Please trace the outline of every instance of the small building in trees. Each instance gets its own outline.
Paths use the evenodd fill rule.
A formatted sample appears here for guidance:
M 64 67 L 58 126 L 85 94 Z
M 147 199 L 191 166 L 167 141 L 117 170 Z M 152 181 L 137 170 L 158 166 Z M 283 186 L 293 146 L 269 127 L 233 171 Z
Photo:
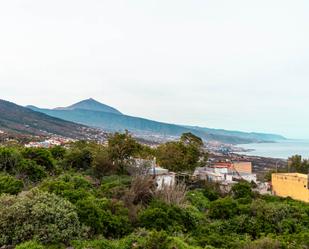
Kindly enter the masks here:
M 165 186 L 172 186 L 175 184 L 176 178 L 176 173 L 172 172 L 170 172 L 166 169 L 156 166 L 149 169 L 148 174 L 153 176 L 155 178 L 157 186 L 158 189 L 162 189 Z

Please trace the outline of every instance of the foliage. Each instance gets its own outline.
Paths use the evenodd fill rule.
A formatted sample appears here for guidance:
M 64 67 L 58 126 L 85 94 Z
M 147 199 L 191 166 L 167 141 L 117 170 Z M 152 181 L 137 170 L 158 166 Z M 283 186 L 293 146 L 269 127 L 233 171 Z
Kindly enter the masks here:
M 10 173 L 14 171 L 17 166 L 22 158 L 20 153 L 17 149 L 13 148 L 5 147 L 0 147 L 0 170 L 3 171 Z
M 9 194 L 18 194 L 23 189 L 24 185 L 22 181 L 15 178 L 15 177 L 5 174 L 0 174 L 0 194 L 6 193 Z
M 40 181 L 47 176 L 46 170 L 45 170 L 43 166 L 37 164 L 34 160 L 28 159 L 23 159 L 18 166 L 17 170 L 17 174 L 21 176 L 22 178 L 30 180 L 32 182 L 36 182 Z
M 189 191 L 187 194 L 187 198 L 189 202 L 199 210 L 199 211 L 204 212 L 210 207 L 210 202 L 208 198 L 206 197 L 205 196 L 202 190 L 192 190 L 194 191 Z
M 29 242 L 25 242 L 16 246 L 15 249 L 44 249 L 44 246 L 42 244 L 35 241 L 27 241 Z
M 249 244 L 243 247 L 243 249 L 280 249 L 283 247 L 280 244 L 280 242 L 269 238 L 263 238 L 256 241 L 252 242 Z
M 131 177 L 124 175 L 122 176 L 115 175 L 111 176 L 106 176 L 102 178 L 100 189 L 99 189 L 102 196 L 110 198 L 114 198 L 118 199 L 122 198 L 125 194 L 127 192 L 132 180 Z
M 139 222 L 140 226 L 149 229 L 164 230 L 169 232 L 180 231 L 185 232 L 192 229 L 196 227 L 197 223 L 197 217 L 187 209 L 174 205 L 169 205 L 162 202 L 156 201 L 151 203 L 150 207 L 142 211 L 139 215 Z
M 51 153 L 48 149 L 40 148 L 25 148 L 22 152 L 23 157 L 26 159 L 30 159 L 34 161 L 39 165 L 43 166 L 47 171 L 50 171 L 54 169 L 55 163 Z
M 288 171 L 291 172 L 295 172 L 300 173 L 307 174 L 309 170 L 309 160 L 301 158 L 303 157 L 299 155 L 295 155 L 288 159 Z
M 215 201 L 213 201 L 210 205 L 208 216 L 213 219 L 227 219 L 231 218 L 237 214 L 238 213 L 238 209 L 236 201 L 235 201 L 229 197 L 227 197 L 225 198 L 219 199 Z
M 200 164 L 204 164 L 207 159 L 207 155 L 204 152 L 202 148 L 203 143 L 201 139 L 190 133 L 184 133 L 179 141 L 168 142 L 159 146 L 158 147 L 156 153 L 158 163 L 163 167 L 175 172 L 186 171 L 193 171 Z
M 28 192 L 25 192 L 17 196 L 7 196 L 5 195 L 0 197 L 0 244 L 17 244 L 21 242 L 33 239 L 45 243 L 52 243 L 67 242 L 72 239 L 78 237 L 81 232 L 81 228 L 79 222 L 77 214 L 73 205 L 69 202 L 53 194 L 38 191 L 36 188 Z
M 66 168 L 72 168 L 78 170 L 83 170 L 91 168 L 91 167 L 93 160 L 93 154 L 90 148 L 85 145 L 87 144 L 83 143 L 78 143 L 68 150 L 64 157 L 64 163 Z
M 251 184 L 245 181 L 242 181 L 232 186 L 231 192 L 232 196 L 236 199 L 245 198 L 250 198 L 254 197 L 254 194 L 251 188 Z
M 63 159 L 65 155 L 66 151 L 66 149 L 64 147 L 60 146 L 53 146 L 50 150 L 51 153 L 54 159 L 59 160 Z
M 92 184 L 89 179 L 80 175 L 76 174 L 64 174 L 54 179 L 50 179 L 45 181 L 40 185 L 40 189 L 56 194 L 68 200 L 74 204 L 79 200 L 94 196 L 96 192 L 93 188 Z
M 140 150 L 140 144 L 136 142 L 128 132 L 124 133 L 117 133 L 117 132 L 108 138 L 108 151 L 110 158 L 114 164 L 118 166 L 118 172 L 122 173 L 126 173 L 126 168 L 125 170 L 126 162 L 126 161 Z
M 95 176 L 101 178 L 107 175 L 116 174 L 117 172 L 117 168 L 115 164 L 113 164 L 112 159 L 111 161 L 110 155 L 107 149 L 102 147 L 100 147 L 96 149 L 93 156 L 92 166 Z
M 121 202 L 106 200 L 108 199 L 102 199 L 89 198 L 77 201 L 76 205 L 78 214 L 81 222 L 85 224 L 91 228 L 94 234 L 102 234 L 107 237 L 113 237 L 117 238 L 127 234 L 132 230 L 130 222 L 129 224 L 128 211 L 124 207 Z

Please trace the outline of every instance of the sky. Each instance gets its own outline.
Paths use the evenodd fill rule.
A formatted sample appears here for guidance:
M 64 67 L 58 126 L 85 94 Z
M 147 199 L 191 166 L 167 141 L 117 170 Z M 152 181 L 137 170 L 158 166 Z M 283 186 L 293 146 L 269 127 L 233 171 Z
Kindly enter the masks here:
M 69 105 L 80 100 L 90 97 L 119 109 L 122 113 L 166 122 L 236 130 L 279 133 L 290 138 L 309 138 L 309 0 L 292 0 L 146 0 L 83 0 L 10 0 L 0 2 L 0 98 L 24 105 L 31 104 L 46 108 Z

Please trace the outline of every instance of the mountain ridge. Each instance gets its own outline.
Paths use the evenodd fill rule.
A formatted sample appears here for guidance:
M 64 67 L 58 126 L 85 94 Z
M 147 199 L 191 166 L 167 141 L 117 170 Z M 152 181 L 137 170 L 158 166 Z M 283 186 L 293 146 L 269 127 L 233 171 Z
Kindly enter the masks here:
M 179 136 L 185 132 L 191 132 L 203 138 L 204 140 L 217 141 L 225 143 L 237 144 L 242 143 L 265 142 L 284 139 L 282 136 L 274 134 L 252 133 L 233 131 L 229 131 L 221 129 L 213 129 L 194 126 L 188 126 L 166 123 L 143 118 L 126 115 L 121 113 L 117 110 L 120 113 L 101 111 L 91 107 L 87 102 L 96 102 L 105 105 L 93 99 L 87 99 L 65 108 L 43 109 L 37 107 L 27 106 L 35 111 L 42 112 L 48 115 L 78 123 L 93 127 L 99 128 L 113 132 L 128 130 L 138 135 L 147 137 L 152 135 L 163 136 Z M 80 103 L 86 104 L 88 108 L 80 108 Z
M 57 135 L 71 138 L 82 139 L 86 139 L 90 132 L 94 132 L 92 128 L 86 126 L 81 124 L 77 124 L 72 122 L 47 115 L 41 112 L 35 111 L 5 100 L 0 99 L 0 129 L 10 134 L 14 134 L 34 136 L 42 136 Z

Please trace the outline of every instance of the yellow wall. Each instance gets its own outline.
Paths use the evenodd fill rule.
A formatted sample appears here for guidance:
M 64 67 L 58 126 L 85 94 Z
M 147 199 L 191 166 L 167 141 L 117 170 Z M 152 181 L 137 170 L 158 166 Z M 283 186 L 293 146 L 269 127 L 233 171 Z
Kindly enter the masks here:
M 240 173 L 247 173 L 251 174 L 252 172 L 252 163 L 250 162 L 233 162 L 233 165 L 234 169 Z
M 272 174 L 272 191 L 274 195 L 282 197 L 290 197 L 296 200 L 304 201 L 305 202 L 309 202 L 309 190 L 307 184 L 308 186 L 308 176 L 304 174 L 292 173 L 276 173 Z

